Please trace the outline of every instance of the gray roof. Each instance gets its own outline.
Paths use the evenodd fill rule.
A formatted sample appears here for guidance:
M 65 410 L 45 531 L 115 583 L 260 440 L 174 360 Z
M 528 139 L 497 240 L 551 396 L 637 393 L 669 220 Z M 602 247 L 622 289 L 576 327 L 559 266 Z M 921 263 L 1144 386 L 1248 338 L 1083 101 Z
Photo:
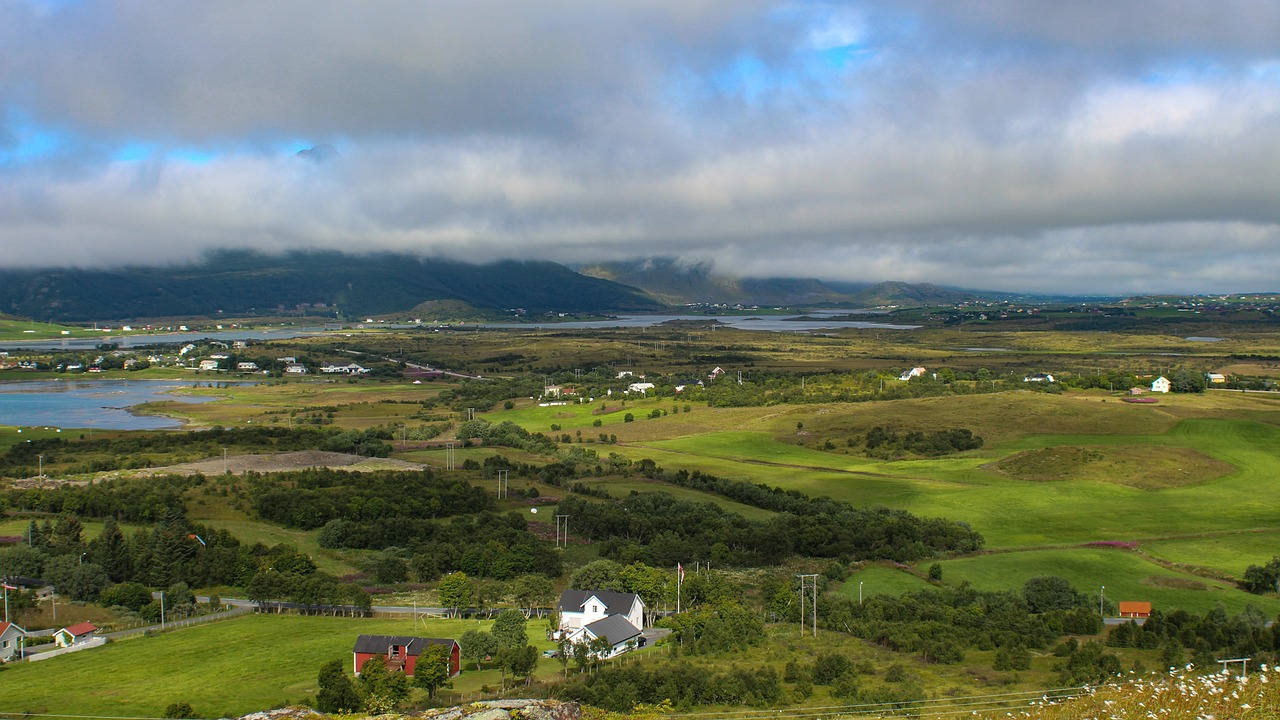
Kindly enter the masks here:
M 641 631 L 632 624 L 622 615 L 613 615 L 584 626 L 586 630 L 596 637 L 607 637 L 611 645 L 618 645 L 640 635 Z
M 426 638 L 411 636 L 363 635 L 357 637 L 353 652 L 385 655 L 392 644 L 405 647 L 405 654 L 409 656 L 419 656 L 428 645 L 454 645 L 456 640 L 443 638 Z
M 638 598 L 637 594 L 603 590 L 582 590 L 566 589 L 561 596 L 558 606 L 560 612 L 581 612 L 584 604 L 592 597 L 596 597 L 604 603 L 606 614 L 624 614 L 630 611 L 634 603 Z

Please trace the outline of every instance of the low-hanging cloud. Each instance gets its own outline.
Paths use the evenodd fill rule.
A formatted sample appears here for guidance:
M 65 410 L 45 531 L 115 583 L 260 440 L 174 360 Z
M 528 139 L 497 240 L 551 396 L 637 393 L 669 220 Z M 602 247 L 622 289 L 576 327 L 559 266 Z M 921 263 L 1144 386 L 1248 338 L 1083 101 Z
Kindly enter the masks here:
M 952 4 L 909 3 L 623 2 L 605 8 L 566 3 L 365 3 L 318 12 L 308 4 L 208 3 L 38 6 L 13 0 L 0 8 L 0 38 L 15 49 L 0 58 L 0 91 L 10 120 L 0 138 L 0 242 L 5 266 L 157 264 L 186 261 L 218 248 L 388 250 L 480 260 L 510 257 L 580 262 L 660 255 L 714 262 L 720 272 L 862 280 L 893 279 L 1053 292 L 1265 290 L 1280 269 L 1272 251 L 1280 237 L 1280 20 L 1275 12 L 1236 2 L 1193 43 L 1186 33 L 1195 18 L 1171 5 L 1165 16 L 1096 8 L 1060 9 L 1082 24 L 1127 24 L 1139 39 L 1083 37 L 1017 8 L 988 3 L 961 18 Z M 339 148 L 319 162 L 296 155 L 298 138 Z M 45 153 L 22 148 L 33 127 L 56 138 Z M 139 144 L 148 149 L 135 157 L 118 150 Z

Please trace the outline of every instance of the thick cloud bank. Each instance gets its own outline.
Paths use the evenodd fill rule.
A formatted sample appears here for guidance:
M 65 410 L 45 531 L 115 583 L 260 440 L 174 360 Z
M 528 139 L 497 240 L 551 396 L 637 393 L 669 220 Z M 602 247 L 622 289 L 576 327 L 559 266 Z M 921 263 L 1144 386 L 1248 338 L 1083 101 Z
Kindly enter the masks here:
M 173 263 L 215 248 L 399 250 L 471 259 L 532 258 L 576 262 L 662 254 L 715 262 L 720 272 L 870 281 L 892 279 L 1005 289 L 1064 292 L 1231 291 L 1274 289 L 1280 270 L 1280 11 L 1273 2 L 1114 2 L 1044 3 L 655 1 L 591 4 L 543 1 L 303 3 L 0 0 L 0 263 L 10 266 Z

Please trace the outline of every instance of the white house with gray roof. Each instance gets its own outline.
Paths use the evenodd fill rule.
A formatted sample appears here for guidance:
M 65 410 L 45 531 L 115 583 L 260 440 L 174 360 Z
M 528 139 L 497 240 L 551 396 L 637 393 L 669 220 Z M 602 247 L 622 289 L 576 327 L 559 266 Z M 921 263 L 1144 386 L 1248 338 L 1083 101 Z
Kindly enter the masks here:
M 611 649 L 606 657 L 611 657 L 644 644 L 641 636 L 644 625 L 644 604 L 637 594 L 602 590 L 583 590 L 567 589 L 562 594 L 557 607 L 560 617 L 560 637 L 573 645 L 604 637 L 608 639 Z

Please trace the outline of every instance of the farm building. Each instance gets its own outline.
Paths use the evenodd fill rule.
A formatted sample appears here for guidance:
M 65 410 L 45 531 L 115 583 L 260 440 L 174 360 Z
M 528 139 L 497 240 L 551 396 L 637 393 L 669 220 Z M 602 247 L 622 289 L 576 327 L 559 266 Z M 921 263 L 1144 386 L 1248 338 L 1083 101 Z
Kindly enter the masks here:
M 620 616 L 626 619 L 632 626 L 643 629 L 644 625 L 644 604 L 637 594 L 598 590 L 582 590 L 566 589 L 562 594 L 557 607 L 560 617 L 560 632 L 568 634 L 607 617 Z
M 1151 392 L 1167 393 L 1170 391 L 1171 383 L 1167 378 L 1161 376 L 1152 382 L 1151 387 Z
M 603 657 L 610 658 L 645 644 L 642 634 L 645 605 L 637 594 L 610 591 L 565 589 L 556 608 L 560 614 L 559 636 L 571 644 L 588 643 L 599 638 L 607 638 L 611 648 Z
M 68 647 L 74 644 L 84 642 L 93 638 L 98 629 L 96 626 L 88 622 L 82 622 L 75 625 L 64 627 L 53 634 L 55 644 L 59 647 Z
M 353 649 L 353 667 L 355 674 L 359 676 L 361 666 L 371 658 L 379 657 L 385 660 L 388 670 L 393 671 L 403 671 L 406 676 L 412 677 L 419 656 L 431 645 L 446 645 L 449 649 L 449 677 L 457 676 L 461 670 L 460 645 L 453 639 L 406 636 L 362 635 L 358 636 Z
M 27 632 L 20 627 L 8 622 L 0 622 L 0 663 L 21 658 L 24 639 Z
M 926 368 L 917 366 L 903 372 L 898 379 L 901 381 L 908 381 L 913 378 L 923 376 L 926 372 Z
M 1151 615 L 1152 606 L 1150 602 L 1140 601 L 1119 601 L 1119 616 L 1123 618 L 1147 618 Z
M 602 653 L 602 658 L 607 659 L 640 647 L 644 647 L 646 643 L 641 630 L 630 622 L 622 615 L 612 615 L 588 624 L 566 635 L 564 639 L 570 644 L 588 643 L 599 638 L 606 638 L 610 647 L 606 653 Z

